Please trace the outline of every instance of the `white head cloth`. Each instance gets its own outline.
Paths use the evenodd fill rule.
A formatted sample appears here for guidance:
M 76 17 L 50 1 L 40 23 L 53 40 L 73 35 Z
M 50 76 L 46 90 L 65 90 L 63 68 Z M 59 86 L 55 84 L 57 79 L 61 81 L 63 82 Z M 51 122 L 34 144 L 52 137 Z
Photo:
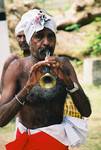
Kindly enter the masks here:
M 21 31 L 25 31 L 24 32 L 26 39 L 27 43 L 29 44 L 30 41 L 33 34 L 34 33 L 39 31 L 43 29 L 44 29 L 44 27 L 48 28 L 54 32 L 55 34 L 56 32 L 56 26 L 55 21 L 54 21 L 52 16 L 48 15 L 44 10 L 34 9 L 32 10 L 31 10 L 27 12 L 22 16 L 21 20 L 18 24 L 15 30 L 15 32 L 16 34 Z
M 29 10 L 29 11 L 22 15 L 21 19 L 16 26 L 15 30 L 15 34 L 16 36 L 19 32 L 24 31 L 25 28 L 28 22 L 28 17 L 29 19 L 31 15 L 30 15 L 32 11 L 33 10 Z
M 24 29 L 26 25 L 26 20 L 24 21 L 22 21 L 22 17 L 21 19 L 17 25 L 16 24 L 15 33 L 16 37 L 20 31 L 21 32 L 25 30 Z

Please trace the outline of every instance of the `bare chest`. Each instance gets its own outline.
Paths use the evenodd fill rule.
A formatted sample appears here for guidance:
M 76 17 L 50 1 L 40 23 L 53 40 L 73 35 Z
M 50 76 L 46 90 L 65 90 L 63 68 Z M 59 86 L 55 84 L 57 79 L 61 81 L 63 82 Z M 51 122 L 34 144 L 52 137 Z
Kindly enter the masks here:
M 24 63 L 26 64 L 23 64 L 22 70 L 20 76 L 19 77 L 19 81 L 18 81 L 20 86 L 20 90 L 25 86 L 28 80 L 30 72 L 30 70 L 33 65 L 31 63 L 27 62 Z

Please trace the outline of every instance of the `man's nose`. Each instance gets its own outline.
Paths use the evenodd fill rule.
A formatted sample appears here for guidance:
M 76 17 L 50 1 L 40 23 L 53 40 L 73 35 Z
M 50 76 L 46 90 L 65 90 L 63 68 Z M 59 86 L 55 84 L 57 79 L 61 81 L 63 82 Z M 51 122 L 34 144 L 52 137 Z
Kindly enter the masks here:
M 25 41 L 25 37 L 23 35 L 20 39 L 21 42 Z
M 46 37 L 44 37 L 43 41 L 43 45 L 49 45 L 49 43 L 50 43 L 48 38 Z

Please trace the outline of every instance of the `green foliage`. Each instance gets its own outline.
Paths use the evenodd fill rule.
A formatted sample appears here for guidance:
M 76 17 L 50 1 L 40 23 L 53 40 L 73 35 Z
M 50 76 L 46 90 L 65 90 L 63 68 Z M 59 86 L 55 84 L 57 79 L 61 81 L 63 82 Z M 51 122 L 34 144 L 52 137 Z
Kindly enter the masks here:
M 101 6 L 101 0 L 95 0 L 95 5 L 99 7 Z
M 5 0 L 9 3 L 13 3 L 13 0 Z
M 65 31 L 71 31 L 75 30 L 78 31 L 80 27 L 80 24 L 71 24 L 73 25 L 68 25 L 65 29 Z
M 90 46 L 88 50 L 89 50 L 89 54 L 92 56 L 100 56 L 101 54 L 101 34 L 98 34 L 93 41 L 92 41 Z
M 46 0 L 34 0 L 38 3 L 45 3 Z
M 65 11 L 69 10 L 71 6 L 67 3 L 68 4 L 64 5 L 64 11 Z
M 95 20 L 93 21 L 97 22 L 101 21 L 101 16 L 95 17 Z
M 83 63 L 83 61 L 81 60 L 75 60 L 73 61 L 77 67 L 81 66 Z

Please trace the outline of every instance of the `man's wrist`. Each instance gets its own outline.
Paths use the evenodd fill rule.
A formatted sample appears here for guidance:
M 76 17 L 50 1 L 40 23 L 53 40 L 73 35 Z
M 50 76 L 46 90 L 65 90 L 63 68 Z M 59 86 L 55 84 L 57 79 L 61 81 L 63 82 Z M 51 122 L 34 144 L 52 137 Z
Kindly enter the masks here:
M 19 96 L 15 95 L 15 98 L 18 103 L 23 106 L 24 106 L 25 102 L 24 100 L 23 102 L 17 97 Z
M 26 98 L 29 93 L 29 90 L 25 87 L 17 95 L 15 95 L 15 98 L 20 104 L 22 103 L 23 106 L 25 103 L 26 102 Z M 20 102 L 22 102 L 20 103 Z
M 79 90 L 79 87 L 77 83 L 75 82 L 73 82 L 73 88 L 69 89 L 67 86 L 66 89 L 69 93 L 73 93 Z

